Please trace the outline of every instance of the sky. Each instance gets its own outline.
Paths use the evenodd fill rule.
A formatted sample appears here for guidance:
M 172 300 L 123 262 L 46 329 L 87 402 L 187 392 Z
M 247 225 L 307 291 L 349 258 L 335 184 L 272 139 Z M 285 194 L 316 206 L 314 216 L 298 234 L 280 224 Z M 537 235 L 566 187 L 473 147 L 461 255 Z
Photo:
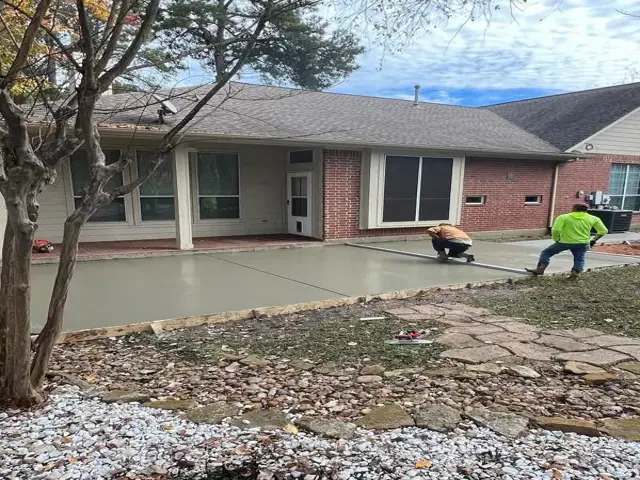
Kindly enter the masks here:
M 640 15 L 640 3 L 636 0 L 528 0 L 526 7 L 521 11 L 502 8 L 494 13 L 490 22 L 483 19 L 465 23 L 466 17 L 455 18 L 429 32 L 421 32 L 410 44 L 393 53 L 386 52 L 363 32 L 359 33 L 367 50 L 358 60 L 359 70 L 328 91 L 361 95 L 413 99 L 414 85 L 419 84 L 421 101 L 470 106 L 485 105 L 546 95 L 640 81 L 640 19 L 620 12 Z M 197 64 L 191 64 L 190 70 L 183 75 L 183 83 L 201 82 L 207 77 Z M 242 80 L 251 82 L 260 82 L 255 76 L 248 74 Z

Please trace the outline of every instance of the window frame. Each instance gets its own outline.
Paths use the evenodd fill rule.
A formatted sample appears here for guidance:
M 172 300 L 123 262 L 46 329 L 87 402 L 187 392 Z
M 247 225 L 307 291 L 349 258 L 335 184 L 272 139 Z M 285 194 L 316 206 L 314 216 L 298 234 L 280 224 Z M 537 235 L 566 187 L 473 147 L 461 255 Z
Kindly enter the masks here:
M 242 158 L 242 155 L 237 151 L 208 149 L 189 149 L 189 162 L 191 182 L 191 197 L 192 219 L 193 224 L 206 225 L 227 223 L 239 223 L 244 221 L 243 206 Z M 238 218 L 201 219 L 200 214 L 200 208 L 199 201 L 200 197 L 199 190 L 197 158 L 198 153 L 209 154 L 220 154 L 235 155 L 237 160 L 238 172 L 238 194 L 239 214 Z M 236 197 L 232 195 L 203 195 L 203 197 Z
M 608 190 L 611 188 L 612 170 L 615 165 L 621 165 L 625 167 L 624 182 L 623 180 L 622 191 L 623 193 L 620 195 L 616 195 L 609 193 L 610 198 L 613 199 L 614 197 L 622 199 L 620 210 L 625 210 L 624 205 L 627 198 L 640 197 L 640 194 L 630 195 L 631 194 L 626 194 L 626 190 L 629 178 L 630 169 L 632 166 L 636 167 L 640 170 L 640 164 L 630 163 L 612 163 L 611 166 Z M 634 210 L 629 210 L 635 214 L 640 212 L 640 210 Z
M 83 228 L 90 228 L 95 227 L 102 228 L 110 226 L 131 226 L 135 225 L 135 213 L 134 204 L 131 193 L 123 195 L 125 211 L 125 220 L 108 222 L 101 221 L 87 222 Z M 76 210 L 75 199 L 80 198 L 74 194 L 71 160 L 71 156 L 63 162 L 61 167 L 63 174 L 63 182 L 65 193 L 67 216 Z M 132 177 L 130 169 L 131 163 L 121 172 L 123 183 L 125 185 L 132 181 Z M 113 147 L 101 145 L 102 150 L 118 151 L 122 155 L 124 149 L 117 147 Z
M 462 209 L 464 204 L 463 187 L 465 164 L 465 157 L 445 152 L 396 149 L 385 151 L 367 149 L 363 151 L 361 168 L 360 211 L 359 228 L 364 229 L 385 229 L 423 227 L 428 227 L 443 223 L 459 224 L 462 215 Z M 449 218 L 434 220 L 421 221 L 383 222 L 384 196 L 386 161 L 387 156 L 408 156 L 421 158 L 420 167 L 422 166 L 424 159 L 435 158 L 447 158 L 452 160 L 452 169 L 449 214 Z M 420 181 L 421 167 L 418 173 Z
M 143 220 L 142 215 L 141 198 L 169 198 L 169 196 L 155 196 L 141 195 L 140 190 L 140 186 L 134 190 L 135 219 L 135 225 L 174 225 L 176 221 L 175 214 L 174 219 L 166 220 Z M 151 148 L 139 147 L 133 150 L 134 157 L 131 163 L 132 172 L 135 176 L 135 179 L 138 179 L 138 153 L 142 151 L 155 151 Z M 175 213 L 175 178 L 173 178 L 175 173 L 174 165 L 175 159 L 175 153 L 171 153 L 166 161 L 171 166 L 173 187 L 174 211 Z
M 487 197 L 486 195 L 465 195 L 464 200 L 464 205 L 467 206 L 482 206 L 486 205 Z M 468 199 L 471 198 L 479 198 L 481 202 L 469 202 Z
M 543 201 L 543 196 L 539 194 L 526 194 L 524 200 L 524 205 L 529 206 L 538 206 L 542 205 Z M 535 197 L 538 199 L 535 201 L 527 201 L 528 196 L 529 197 Z

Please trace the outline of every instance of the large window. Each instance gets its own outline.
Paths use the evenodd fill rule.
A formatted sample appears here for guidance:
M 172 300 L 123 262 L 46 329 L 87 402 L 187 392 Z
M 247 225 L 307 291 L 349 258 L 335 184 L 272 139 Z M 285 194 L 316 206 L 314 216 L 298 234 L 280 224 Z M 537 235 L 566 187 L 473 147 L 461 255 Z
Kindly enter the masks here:
M 171 159 L 166 159 L 150 178 L 140 186 L 139 191 L 140 201 L 141 217 L 143 221 L 175 220 L 174 193 L 172 167 L 172 163 Z M 151 169 L 158 153 L 153 151 L 145 151 L 141 150 L 137 152 L 137 172 L 139 177 L 146 176 Z
M 210 219 L 240 219 L 240 201 L 238 155 L 230 153 L 212 153 L 198 152 L 196 166 L 197 182 L 197 194 L 199 213 L 199 218 L 203 220 Z
M 627 210 L 640 211 L 640 165 L 628 164 L 613 164 L 610 178 L 609 191 L 611 198 L 611 205 Z
M 436 221 L 449 219 L 451 200 L 451 186 L 453 163 L 453 158 L 443 158 L 400 156 L 386 156 L 385 163 L 383 210 L 383 223 Z
M 89 168 L 87 154 L 85 150 L 78 150 L 72 156 L 70 160 L 70 165 L 72 185 L 72 191 L 74 203 L 74 208 L 78 208 L 81 203 L 81 188 L 85 186 L 89 181 Z M 125 222 L 126 218 L 125 199 L 121 197 L 116 199 L 109 204 L 101 208 L 89 218 L 88 222 Z M 106 164 L 108 165 L 118 161 L 120 157 L 120 150 L 103 150 L 106 157 Z M 113 176 L 107 184 L 105 189 L 110 189 L 119 187 L 123 185 L 123 177 L 121 173 Z

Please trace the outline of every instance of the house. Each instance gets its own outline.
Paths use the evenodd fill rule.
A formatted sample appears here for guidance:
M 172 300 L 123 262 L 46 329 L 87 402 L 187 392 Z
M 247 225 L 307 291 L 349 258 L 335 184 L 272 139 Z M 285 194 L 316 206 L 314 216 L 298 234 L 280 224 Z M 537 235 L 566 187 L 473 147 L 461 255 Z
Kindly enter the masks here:
M 598 189 L 612 193 L 614 204 L 640 211 L 640 83 L 539 98 L 480 108 L 464 107 L 234 83 L 216 96 L 196 117 L 172 157 L 145 185 L 95 214 L 84 228 L 82 242 L 168 238 L 176 238 L 178 249 L 191 249 L 195 237 L 276 234 L 287 233 L 325 240 L 392 238 L 423 235 L 427 227 L 444 221 L 459 224 L 469 232 L 543 231 L 556 214 L 567 210 L 581 195 Z M 177 109 L 177 115 L 164 115 L 164 124 L 159 122 L 157 102 L 147 95 L 138 93 L 103 96 L 99 104 L 101 141 L 110 162 L 116 159 L 123 149 L 133 153 L 134 160 L 121 177 L 111 179 L 114 185 L 133 180 L 149 168 L 152 150 L 164 133 L 178 122 L 208 88 L 188 88 L 163 93 Z M 87 166 L 80 151 L 60 170 L 58 181 L 42 194 L 38 237 L 60 242 L 64 220 L 74 209 L 78 189 L 87 179 Z

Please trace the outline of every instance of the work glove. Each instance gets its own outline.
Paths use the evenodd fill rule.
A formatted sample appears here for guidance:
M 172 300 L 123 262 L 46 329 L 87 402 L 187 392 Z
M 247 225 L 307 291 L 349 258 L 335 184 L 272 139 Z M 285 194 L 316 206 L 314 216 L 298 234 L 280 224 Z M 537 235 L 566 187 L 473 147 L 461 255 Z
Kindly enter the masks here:
M 590 242 L 590 247 L 593 248 L 596 243 L 596 240 L 594 239 L 593 238 Z

